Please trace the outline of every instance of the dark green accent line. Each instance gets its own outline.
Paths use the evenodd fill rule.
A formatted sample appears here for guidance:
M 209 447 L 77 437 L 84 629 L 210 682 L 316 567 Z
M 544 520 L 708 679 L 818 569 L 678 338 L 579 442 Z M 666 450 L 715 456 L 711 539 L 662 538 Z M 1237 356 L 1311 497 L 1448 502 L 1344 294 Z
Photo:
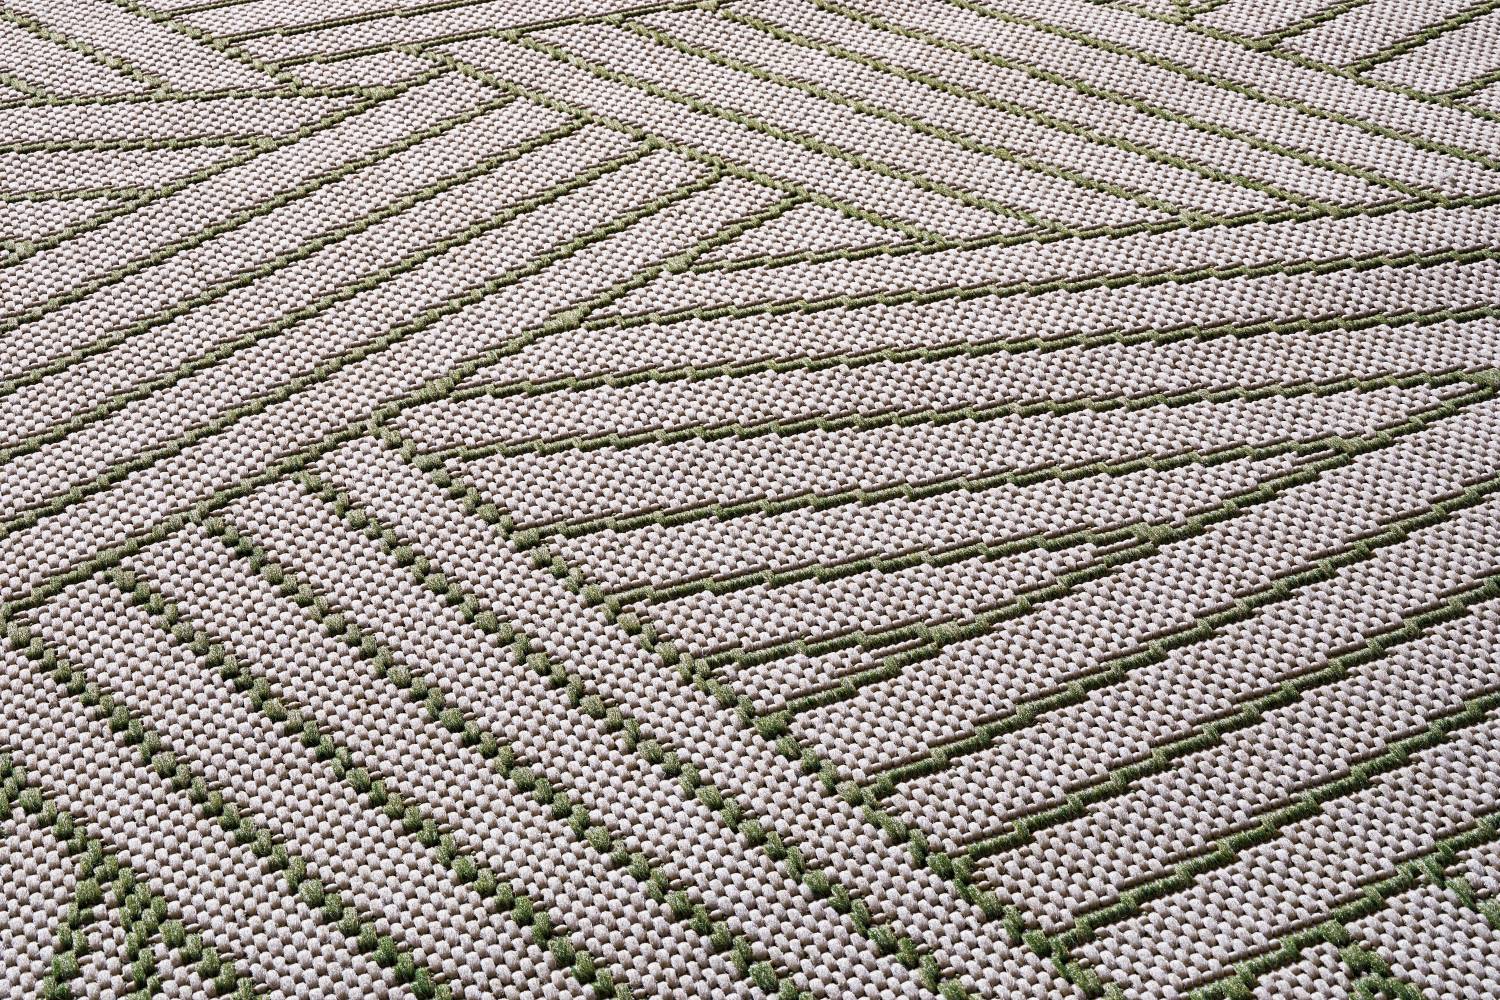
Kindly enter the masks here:
M 302 740 L 337 779 L 351 786 L 371 812 L 382 812 L 459 883 L 473 885 L 488 910 L 505 916 L 584 985 L 593 988 L 596 997 L 630 1000 L 630 987 L 612 976 L 587 949 L 573 946 L 567 929 L 517 884 L 502 882 L 496 872 L 461 849 L 439 819 L 427 814 L 417 803 L 391 788 L 391 779 L 368 770 L 348 748 L 330 736 L 309 709 L 285 698 L 267 676 L 241 664 L 213 635 L 185 621 L 180 608 L 130 570 L 116 569 L 110 573 L 111 582 L 134 604 L 147 610 L 156 626 L 249 699 L 254 708 L 279 727 L 284 735 Z M 367 638 L 326 603 L 283 573 L 281 591 L 310 613 L 325 633 L 363 651 Z M 241 546 L 239 533 L 216 518 L 204 526 L 261 572 L 276 576 L 277 568 L 249 545 Z M 403 690 L 412 701 L 422 701 L 440 724 L 449 724 L 440 695 L 408 672 Z M 389 676 L 401 672 L 387 654 L 377 662 L 377 671 Z
M 143 925 L 158 924 L 162 941 L 216 988 L 217 995 L 247 1000 L 260 994 L 252 980 L 233 962 L 226 959 L 197 933 L 189 933 L 180 921 L 170 918 L 166 900 L 150 890 L 145 880 L 123 863 L 69 813 L 60 809 L 32 783 L 9 751 L 0 751 L 0 819 L 15 817 L 17 813 L 33 817 L 50 830 L 68 857 L 79 858 L 79 871 L 89 873 L 87 879 L 80 879 L 68 923 L 69 942 L 84 932 L 84 909 L 91 899 L 101 903 L 105 888 L 111 888 L 124 905 L 139 909 Z M 58 953 L 41 990 L 45 1000 L 64 1000 L 72 995 L 67 983 L 78 975 L 77 950 Z M 92 696 L 75 674 L 66 682 L 80 688 L 79 697 L 86 700 Z M 138 1000 L 150 994 L 143 990 L 130 996 L 130 1000 Z M 79 922 L 75 925 L 70 917 L 76 909 Z M 149 972 L 145 986 L 151 986 Z
M 398 662 L 401 658 L 372 632 L 357 625 L 354 614 L 340 608 L 258 545 L 242 529 L 219 518 L 209 518 L 204 528 L 308 614 L 330 637 L 345 642 L 361 658 L 369 661 L 375 674 L 390 681 L 414 703 L 419 703 L 433 722 L 460 735 L 463 743 L 477 750 L 516 791 L 550 807 L 557 818 L 566 821 L 574 835 L 602 855 L 608 866 L 624 869 L 645 886 L 648 898 L 667 907 L 666 918 L 686 924 L 707 939 L 716 953 L 726 953 L 739 975 L 775 997 L 806 1000 L 809 995 L 796 989 L 785 971 L 754 960 L 752 943 L 726 925 L 721 915 L 687 896 L 687 889 L 671 880 L 648 854 L 628 851 L 602 822 L 590 815 L 578 791 L 547 777 L 544 762 L 527 759 L 505 735 L 479 724 L 447 700 L 437 684 L 418 667 Z M 458 596 L 457 611 L 468 625 L 510 647 L 516 663 L 535 671 L 553 686 L 567 688 L 571 707 L 603 720 L 610 732 L 640 731 L 616 707 L 579 693 L 560 667 L 511 624 L 482 609 L 472 595 L 445 588 L 446 580 L 425 557 L 416 555 L 404 541 L 348 496 L 306 471 L 296 477 L 308 494 L 330 506 L 338 517 L 402 561 L 421 584 L 441 597 Z
M 314 867 L 280 843 L 244 808 L 237 805 L 198 773 L 116 695 L 59 656 L 54 649 L 26 625 L 12 622 L 7 631 L 11 646 L 29 657 L 38 671 L 46 673 L 84 705 L 96 720 L 104 720 L 121 743 L 137 748 L 143 765 L 156 772 L 173 791 L 184 794 L 201 816 L 214 821 L 250 850 L 284 885 L 287 899 L 297 898 L 316 912 L 322 923 L 333 925 L 363 953 L 373 953 L 373 960 L 383 968 L 391 969 L 397 982 L 408 987 L 419 1000 L 452 1000 L 453 993 L 441 975 L 417 962 L 390 937 L 379 933 L 371 920 L 344 895 L 317 875 Z M 222 973 L 215 971 L 204 974 L 211 979 Z
M 115 73 L 128 80 L 153 89 L 166 89 L 165 81 L 132 65 L 120 57 L 102 51 L 89 43 L 71 37 L 49 26 L 43 22 L 12 8 L 0 8 L 0 19 L 11 23 L 32 35 L 84 57 L 88 60 Z
M 1016 849 L 1032 842 L 1039 831 L 1081 817 L 1089 806 L 1124 793 L 1137 781 L 1169 769 L 1177 760 L 1221 743 L 1226 734 L 1257 724 L 1265 714 L 1296 702 L 1305 694 L 1348 676 L 1350 668 L 1370 661 L 1371 655 L 1419 636 L 1423 630 L 1400 637 L 1413 617 L 1374 635 L 1361 650 L 1329 659 L 1323 668 L 1288 679 L 1262 696 L 1245 700 L 1236 711 L 1193 728 L 1188 734 L 1153 748 L 1147 758 L 1115 768 L 1102 778 L 1070 789 L 1061 805 L 1033 812 L 1011 824 L 1008 830 L 973 842 L 966 853 L 977 859 Z M 1231 625 L 1254 618 L 1261 610 L 1289 601 L 1310 586 L 1335 579 L 1342 570 L 1375 559 L 1381 551 L 1406 541 L 1412 534 L 1444 523 L 1456 512 L 1478 506 L 1500 489 L 1500 477 L 1493 477 L 1423 511 L 1394 522 L 1377 533 L 1359 539 L 1343 549 L 1242 596 L 1228 609 L 1194 619 L 1193 623 L 1156 638 L 1136 652 L 1110 659 L 1081 683 L 1092 690 L 1118 683 L 1137 670 L 1163 662 L 1175 651 L 1203 643 Z M 982 747 L 950 744 L 899 774 L 890 770 L 870 784 L 872 792 L 883 799 L 902 783 L 920 775 L 931 775 Z M 985 746 L 1002 732 L 1020 731 L 1054 708 L 1041 697 L 1024 702 L 986 730 Z
M 789 299 L 769 300 L 744 305 L 726 304 L 601 317 L 585 324 L 588 329 L 617 328 L 765 315 L 809 314 L 834 309 L 846 310 L 875 305 L 891 306 L 1019 295 L 1033 296 L 1058 291 L 1075 292 L 1098 288 L 1148 287 L 1164 284 L 1186 284 L 1211 279 L 1244 278 L 1306 274 L 1326 275 L 1342 271 L 1361 271 L 1379 268 L 1418 267 L 1500 260 L 1500 249 L 1486 246 L 1473 249 L 1334 257 L 1307 261 L 1283 261 L 1253 265 L 1208 265 L 1185 271 L 1177 270 L 1015 282 L 978 282 L 974 284 Z
M 936 125 L 916 116 L 878 106 L 862 99 L 848 96 L 827 87 L 768 70 L 748 61 L 687 42 L 665 31 L 634 21 L 623 21 L 620 26 L 652 41 L 677 51 L 750 76 L 755 79 L 790 88 L 881 121 L 898 125 L 969 151 L 1017 165 L 1027 170 L 1070 183 L 1082 189 L 1132 202 L 1152 211 L 1201 221 L 1219 216 L 1186 208 L 1157 197 L 1144 190 L 1131 190 L 1112 182 L 1095 179 L 1073 169 L 1056 165 L 1036 157 L 991 144 L 978 142 L 948 128 Z
M 196 247 L 307 196 L 345 176 L 419 143 L 426 138 L 476 117 L 491 107 L 470 108 L 429 128 L 407 134 L 355 160 L 342 162 L 249 208 L 237 212 L 192 234 L 85 281 L 26 309 L 0 319 L 0 333 L 15 330 L 54 311 Z M 150 200 L 166 197 L 232 167 L 326 130 L 373 107 L 377 101 L 338 111 L 313 125 L 257 147 L 247 156 L 227 159 L 195 173 L 158 188 Z M 118 215 L 125 215 L 145 207 L 145 202 L 135 201 L 122 206 L 120 211 L 88 220 L 88 228 L 95 228 Z M 81 234 L 85 229 L 79 228 L 56 240 L 56 245 Z
M 1263 104 L 1290 109 L 1311 117 L 1348 125 L 1369 134 L 1391 139 L 1416 148 L 1480 164 L 1492 170 L 1500 169 L 1500 159 L 1434 139 L 1429 136 L 1374 123 L 1355 116 L 1318 107 L 1299 99 L 1281 97 L 1267 93 L 1254 86 L 1229 79 L 1123 44 L 1054 25 L 1035 17 L 1016 15 L 994 10 L 975 0 L 943 0 L 949 3 L 985 17 L 1022 25 L 1101 50 L 1128 56 L 1139 61 L 1165 69 L 1177 75 L 1242 95 Z M 1485 0 L 1486 4 L 1500 4 L 1500 0 Z
M 193 136 L 115 138 L 111 139 L 37 140 L 0 143 L 0 153 L 11 154 L 90 152 L 172 151 L 193 148 L 218 147 L 247 147 L 257 149 L 269 148 L 269 138 L 225 133 Z
M 245 417 L 263 411 L 332 376 L 335 372 L 376 354 L 505 287 L 528 277 L 670 204 L 684 199 L 716 182 L 717 178 L 710 176 L 618 217 L 610 223 L 535 258 L 529 263 L 488 280 L 432 308 L 353 349 L 321 362 L 309 371 L 260 396 L 222 412 L 218 416 L 183 433 L 167 443 L 140 453 L 131 459 L 111 467 L 86 484 L 73 486 L 66 492 L 0 523 L 0 540 L 109 487 L 133 472 L 175 455 L 199 441 L 214 436 Z M 596 179 L 587 171 L 538 196 L 528 199 L 523 210 L 528 211 L 546 204 Z M 610 169 L 595 168 L 601 177 Z
M 698 768 L 662 739 L 652 736 L 632 717 L 623 716 L 626 747 L 642 755 L 651 765 L 677 780 L 751 846 L 761 848 L 782 873 L 827 901 L 857 933 L 873 942 L 879 954 L 893 957 L 915 972 L 924 986 L 944 1000 L 963 1000 L 971 994 L 942 970 L 943 966 L 931 952 L 889 921 L 878 921 L 858 895 L 821 870 L 805 854 L 735 799 L 731 792 L 718 789 Z M 471 486 L 445 472 L 431 456 L 422 456 L 393 429 L 377 424 L 379 439 L 471 513 L 488 524 L 501 539 L 509 536 L 502 515 Z M 668 666 L 676 665 L 685 682 L 689 680 L 691 656 L 666 652 L 669 644 L 655 645 L 654 630 L 632 614 L 614 615 L 603 609 L 606 615 Z M 742 726 L 764 732 L 747 701 L 715 680 L 710 691 L 724 706 L 737 705 L 737 716 Z M 436 576 L 450 603 L 461 604 L 468 599 L 483 608 L 472 593 L 453 583 L 428 559 L 426 572 L 415 574 L 425 585 L 434 586 L 431 577 Z M 571 590 L 582 595 L 586 604 L 597 605 L 587 592 L 582 594 L 563 564 L 540 548 L 535 557 L 540 567 L 550 569 Z M 560 664 L 554 666 L 580 700 L 593 696 L 603 701 L 583 680 Z M 405 547 L 417 556 L 415 547 L 406 542 Z
M 34 451 L 89 426 L 136 401 L 173 386 L 194 373 L 216 366 L 241 351 L 324 313 L 330 309 L 514 221 L 529 211 L 528 198 L 514 204 L 496 207 L 490 215 L 391 264 L 385 265 L 299 306 L 273 320 L 213 345 L 211 350 L 178 365 L 175 369 L 114 393 L 88 409 L 0 448 L 0 463 Z M 494 155 L 463 171 L 393 201 L 360 220 L 314 238 L 288 254 L 282 255 L 256 268 L 243 271 L 198 296 L 180 302 L 169 309 L 117 331 L 42 368 L 31 369 L 18 378 L 0 385 L 0 397 L 54 374 L 216 299 L 402 212 L 428 197 L 485 175 L 578 128 L 572 123 Z M 609 160 L 604 166 L 612 169 L 640 158 L 639 151 Z M 598 179 L 592 171 L 579 176 Z
M 1307 166 L 1360 180 L 1411 197 L 1419 197 L 1441 202 L 1449 196 L 1418 188 L 1368 169 L 1319 155 L 1315 152 L 1288 146 L 1236 128 L 1161 107 L 1122 91 L 1104 88 L 963 42 L 953 40 L 844 6 L 836 0 L 810 0 L 818 8 L 879 30 L 909 38 L 1072 89 L 1081 94 L 1124 106 L 1143 114 L 1197 131 L 1243 143 L 1261 151 L 1288 158 Z M 1093 41 L 1084 36 L 1064 34 L 1068 40 L 1093 45 Z M 1154 57 L 1142 55 L 1143 61 L 1152 62 Z M 1216 80 L 1199 80 L 1218 86 Z M 1123 54 L 1135 55 L 1131 49 Z M 1027 23 L 1028 28 L 1040 25 Z
M 1438 37 L 1460 28 L 1500 7 L 1500 0 L 1480 0 L 1480 1 L 1385 48 L 1378 52 L 1350 64 L 1349 69 L 1358 74 L 1365 74 L 1376 67 L 1389 62 L 1424 45 Z
M 378 104 L 440 75 L 437 71 L 429 76 L 415 79 L 331 112 L 317 121 L 271 140 L 264 147 L 255 149 L 241 157 L 231 157 L 175 180 L 153 191 L 142 193 L 110 210 L 68 227 L 34 244 L 34 249 L 21 260 L 55 247 L 177 192 L 271 151 L 292 145 L 373 108 Z M 22 323 L 46 313 L 50 299 L 40 307 L 43 311 L 34 315 L 34 309 L 0 321 L 0 332 L 13 329 Z M 80 297 L 112 282 L 107 274 L 98 284 L 76 295 Z M 149 258 L 146 263 L 140 264 L 135 270 L 159 261 Z M 117 282 L 134 271 L 129 271 L 112 280 Z M 7 262 L 6 268 L 21 261 Z M 72 293 L 63 293 L 62 297 L 68 301 L 67 296 Z
M 1031 121 L 1049 128 L 1061 130 L 1090 142 L 1120 149 L 1168 166 L 1188 171 L 1204 178 L 1252 189 L 1276 198 L 1324 212 L 1333 212 L 1337 207 L 1270 183 L 1175 155 L 1127 138 L 1109 135 L 1059 117 L 1043 109 L 1033 108 L 1010 99 L 997 97 L 949 82 L 935 74 L 913 69 L 833 43 L 802 34 L 725 5 L 716 9 L 723 17 L 792 44 L 818 51 L 946 93 L 976 105 Z M 1065 85 L 1082 93 L 1096 90 L 1085 83 L 1070 81 Z M 1054 75 L 1033 67 L 1032 79 L 1049 79 Z M 997 56 L 991 62 L 1010 65 L 1010 61 Z M 1057 82 L 1067 79 L 1057 75 Z
M 1272 971 L 1294 963 L 1306 950 L 1326 944 L 1344 948 L 1354 941 L 1347 925 L 1383 910 L 1389 899 L 1400 893 L 1425 884 L 1444 885 L 1439 868 L 1457 853 L 1490 843 L 1500 836 L 1500 811 L 1479 816 L 1463 831 L 1444 838 L 1422 856 L 1402 862 L 1392 875 L 1366 886 L 1356 898 L 1337 907 L 1319 924 L 1287 934 L 1257 957 L 1236 964 L 1233 970 L 1197 987 L 1189 994 L 1190 1000 L 1238 1000 L 1249 995 L 1260 978 Z M 1462 724 L 1454 719 L 1445 723 L 1455 728 Z
M 268 77 L 268 86 L 272 86 L 271 82 L 294 93 L 301 93 L 301 83 L 291 74 L 255 57 L 234 45 L 213 36 L 185 22 L 153 10 L 134 0 L 108 0 L 113 4 L 131 14 L 144 18 L 220 55 L 239 63 L 256 72 Z
M 506 0 L 482 0 L 477 4 L 472 0 L 441 0 L 433 3 L 416 6 L 406 5 L 363 11 L 358 14 L 322 19 L 317 21 L 257 29 L 224 35 L 225 39 L 235 43 L 259 37 L 293 37 L 339 27 L 390 19 L 409 20 L 449 10 L 489 6 L 503 11 Z M 529 32 L 577 25 L 609 22 L 617 18 L 694 9 L 700 6 L 702 0 L 672 0 L 623 6 L 605 13 L 567 15 L 507 26 L 508 30 Z M 471 32 L 442 34 L 419 42 L 424 45 L 441 44 Z M 338 50 L 341 56 L 353 52 L 364 54 L 387 50 L 400 42 L 383 46 L 372 46 L 355 50 Z M 186 11 L 176 11 L 173 16 L 227 4 L 206 4 Z M 299 56 L 279 61 L 283 65 L 306 61 L 306 57 Z
M 1171 872 L 1120 893 L 1116 900 L 1084 912 L 1059 939 L 1066 947 L 1075 948 L 1093 939 L 1099 930 L 1136 915 L 1153 900 L 1187 889 L 1205 875 L 1227 866 L 1245 850 L 1276 838 L 1287 826 L 1318 814 L 1326 804 L 1365 788 L 1374 777 L 1400 770 L 1413 754 L 1438 746 L 1455 731 L 1478 724 L 1500 704 L 1500 693 L 1492 692 L 1467 700 L 1452 712 L 1431 720 L 1425 729 L 1415 735 L 1387 743 L 1383 753 L 1351 766 L 1346 774 L 1317 787 L 1303 790 L 1292 802 L 1262 816 L 1253 827 L 1225 837 L 1195 852 L 1197 856 L 1173 866 Z M 1304 683 L 1301 678 L 1287 685 L 1291 690 L 1275 695 L 1276 706 L 1295 703 L 1307 690 L 1347 675 L 1353 667 L 1382 660 L 1391 649 L 1416 640 L 1433 626 L 1467 616 L 1473 605 L 1500 597 L 1500 574 L 1494 574 L 1431 610 L 1415 613 L 1390 631 L 1371 638 L 1363 648 L 1333 660 Z M 1206 747 L 1222 742 L 1222 734 L 1212 725 L 1200 737 Z M 1231 723 L 1225 731 L 1241 728 Z
M 850 151 L 826 140 L 784 128 L 755 116 L 653 82 L 645 78 L 613 69 L 603 64 L 525 35 L 517 35 L 509 41 L 570 64 L 600 79 L 619 84 L 712 117 L 853 165 L 876 175 L 906 182 L 922 190 L 989 213 L 1000 219 L 1014 219 L 1036 229 L 1060 231 L 1059 224 L 1030 212 L 928 177 L 915 171 L 886 164 L 868 155 Z
M 1009 417 L 1062 416 L 1080 412 L 1134 411 L 1160 406 L 1173 408 L 1202 403 L 1251 402 L 1267 399 L 1333 395 L 1344 392 L 1365 392 L 1387 387 L 1406 388 L 1431 381 L 1427 375 L 1407 376 L 1384 375 L 1367 378 L 1352 377 L 1335 381 L 1303 381 L 1265 384 L 1250 389 L 1236 385 L 1145 394 L 1115 393 L 1076 396 L 1063 400 L 1025 398 L 992 403 L 888 409 L 872 414 L 845 411 L 792 419 L 774 418 L 750 422 L 699 422 L 674 427 L 633 432 L 605 432 L 495 443 L 436 452 L 441 457 L 469 461 L 496 456 L 549 455 L 568 451 L 625 450 L 646 445 L 667 445 L 689 441 L 748 440 L 765 436 L 789 436 L 811 432 L 865 431 L 893 427 L 940 426 L 962 422 L 985 423 Z
M 28 369 L 0 384 L 0 399 L 21 388 L 66 370 L 84 359 L 101 353 L 141 333 L 165 324 L 195 309 L 224 297 L 236 289 L 248 285 L 399 214 L 429 198 L 492 172 L 498 165 L 519 158 L 545 144 L 573 133 L 579 126 L 569 125 L 545 133 L 485 158 L 470 166 L 392 200 L 361 217 L 310 238 L 294 249 L 278 255 L 254 267 L 245 269 L 197 294 L 43 364 Z M 468 118 L 452 120 L 452 127 L 460 127 Z M 26 439 L 7 448 L 17 449 Z M 263 330 L 277 321 L 259 327 Z
M 512 81 L 443 53 L 433 53 L 414 46 L 402 50 L 441 66 L 450 68 L 494 88 L 593 124 L 619 132 L 642 142 L 649 142 L 696 162 L 703 163 L 725 175 L 739 177 L 828 208 L 848 217 L 859 219 L 896 232 L 907 238 L 935 245 L 944 238 L 917 225 L 890 218 L 814 191 L 806 187 L 697 149 L 692 146 L 662 137 L 622 120 L 601 114 L 581 105 L 572 104 L 540 90 Z M 475 37 L 490 37 L 496 33 L 487 31 Z

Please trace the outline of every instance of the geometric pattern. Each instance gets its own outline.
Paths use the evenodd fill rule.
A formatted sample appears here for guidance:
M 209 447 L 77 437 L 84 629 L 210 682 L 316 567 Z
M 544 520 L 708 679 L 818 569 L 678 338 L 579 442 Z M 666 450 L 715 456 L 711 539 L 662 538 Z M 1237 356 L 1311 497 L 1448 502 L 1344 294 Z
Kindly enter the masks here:
M 1500 3 L 1463 0 L 11 0 L 0 13 L 0 995 L 22 997 L 347 997 L 1500 998 Z

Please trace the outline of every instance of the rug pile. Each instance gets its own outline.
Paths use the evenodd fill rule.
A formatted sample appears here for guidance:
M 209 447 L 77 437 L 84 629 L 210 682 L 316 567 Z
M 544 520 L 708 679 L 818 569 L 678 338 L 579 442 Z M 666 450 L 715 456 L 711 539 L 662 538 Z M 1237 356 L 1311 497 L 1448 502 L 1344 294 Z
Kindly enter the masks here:
M 1500 983 L 1500 1 L 1455 0 L 9 0 L 0 6 L 0 997 L 731 998 L 1494 1000 Z

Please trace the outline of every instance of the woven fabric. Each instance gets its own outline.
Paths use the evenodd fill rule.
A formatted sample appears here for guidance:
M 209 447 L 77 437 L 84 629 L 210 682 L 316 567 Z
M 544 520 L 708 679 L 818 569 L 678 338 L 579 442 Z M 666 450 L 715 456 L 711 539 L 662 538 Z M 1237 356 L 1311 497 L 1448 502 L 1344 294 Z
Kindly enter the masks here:
M 735 998 L 1496 1000 L 1500 983 L 1500 1 L 1447 0 L 4 0 L 0 34 L 0 998 Z

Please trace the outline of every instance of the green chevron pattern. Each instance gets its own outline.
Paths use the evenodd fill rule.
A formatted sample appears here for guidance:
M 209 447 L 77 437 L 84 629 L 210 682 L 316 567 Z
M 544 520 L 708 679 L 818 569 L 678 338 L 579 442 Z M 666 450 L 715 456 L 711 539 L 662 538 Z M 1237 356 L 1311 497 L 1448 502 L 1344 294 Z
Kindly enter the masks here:
M 744 998 L 1500 1000 L 1500 1 L 1474 0 L 9 0 L 0 13 L 0 997 L 57 998 Z

